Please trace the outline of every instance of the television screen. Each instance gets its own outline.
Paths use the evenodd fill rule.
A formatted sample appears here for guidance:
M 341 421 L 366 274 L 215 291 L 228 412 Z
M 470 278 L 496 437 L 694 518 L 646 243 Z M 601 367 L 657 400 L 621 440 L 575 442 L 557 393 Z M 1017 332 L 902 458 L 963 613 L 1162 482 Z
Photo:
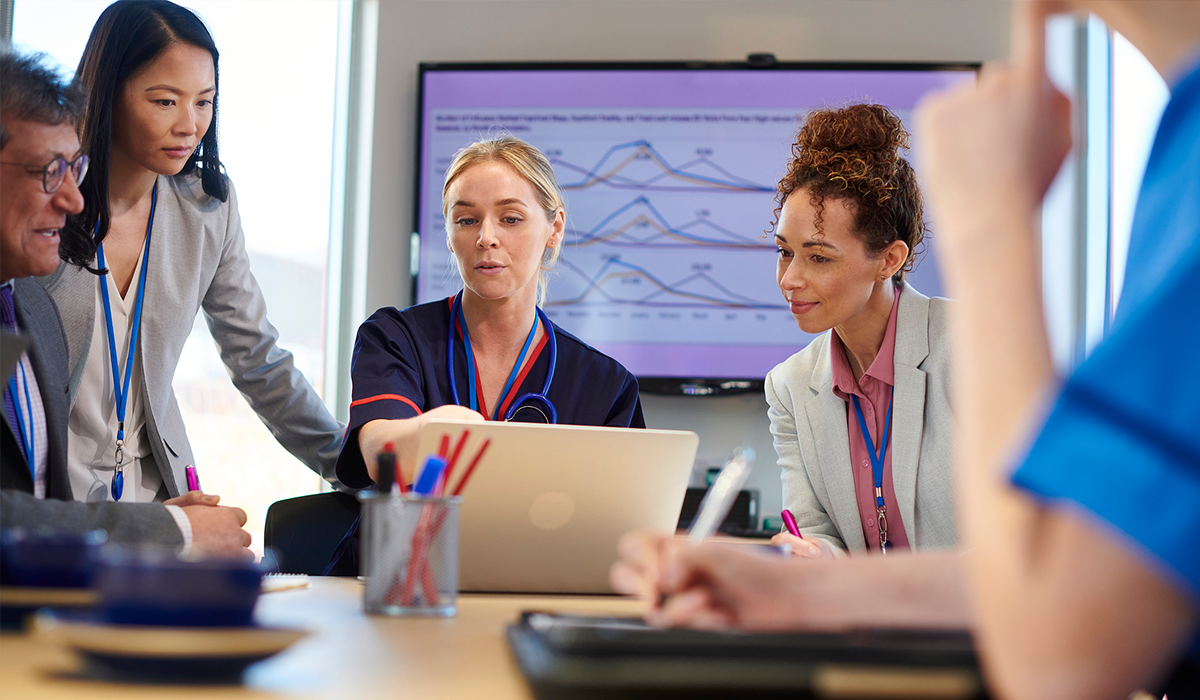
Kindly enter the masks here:
M 774 217 L 776 184 L 785 171 L 799 121 L 812 109 L 869 101 L 887 105 L 909 125 L 913 108 L 926 93 L 975 79 L 977 66 L 965 64 L 773 64 L 761 69 L 741 64 L 423 64 L 420 71 L 415 290 L 417 304 L 446 297 L 461 289 L 461 280 L 446 245 L 440 194 L 446 168 L 458 149 L 484 136 L 509 132 L 539 147 L 551 161 L 566 199 L 567 229 L 561 256 L 550 278 L 544 311 L 557 325 L 623 363 L 651 391 L 702 393 L 758 387 L 768 370 L 806 345 L 813 338 L 799 330 L 775 282 L 776 252 L 770 229 Z M 926 295 L 937 295 L 941 288 L 929 250 L 910 281 Z

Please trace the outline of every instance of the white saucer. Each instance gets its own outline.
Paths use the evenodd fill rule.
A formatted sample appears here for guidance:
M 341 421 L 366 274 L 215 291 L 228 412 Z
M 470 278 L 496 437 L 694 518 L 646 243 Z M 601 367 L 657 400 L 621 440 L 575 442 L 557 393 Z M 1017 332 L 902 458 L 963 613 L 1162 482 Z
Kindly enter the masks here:
M 83 653 L 137 657 L 202 658 L 265 657 L 279 652 L 307 635 L 307 631 L 299 629 L 257 627 L 173 627 L 142 625 L 119 625 L 103 622 L 90 613 L 47 609 L 36 613 L 34 627 L 39 636 L 60 642 Z
M 96 589 L 82 588 L 35 587 L 0 586 L 0 605 L 9 606 L 38 607 L 50 605 L 70 607 L 95 605 L 100 598 Z

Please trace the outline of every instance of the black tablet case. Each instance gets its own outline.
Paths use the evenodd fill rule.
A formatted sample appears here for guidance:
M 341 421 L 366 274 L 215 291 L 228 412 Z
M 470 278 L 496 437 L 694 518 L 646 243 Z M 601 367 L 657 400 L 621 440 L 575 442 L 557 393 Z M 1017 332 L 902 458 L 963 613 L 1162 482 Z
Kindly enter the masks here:
M 798 698 L 837 697 L 986 698 L 971 637 L 965 632 L 905 630 L 865 630 L 839 634 L 816 633 L 762 634 L 653 629 L 634 618 L 586 617 L 527 611 L 507 632 L 513 656 L 538 700 L 609 698 Z

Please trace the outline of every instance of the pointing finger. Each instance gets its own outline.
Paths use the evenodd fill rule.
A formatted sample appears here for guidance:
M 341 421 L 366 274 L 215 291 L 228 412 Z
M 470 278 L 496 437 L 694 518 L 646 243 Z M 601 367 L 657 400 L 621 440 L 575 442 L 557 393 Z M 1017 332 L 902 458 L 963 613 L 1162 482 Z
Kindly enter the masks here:
M 1066 3 L 1059 0 L 1016 0 L 1013 4 L 1013 12 L 1011 44 L 1011 62 L 1020 68 L 1035 74 L 1045 75 L 1046 20 L 1050 15 L 1071 11 Z

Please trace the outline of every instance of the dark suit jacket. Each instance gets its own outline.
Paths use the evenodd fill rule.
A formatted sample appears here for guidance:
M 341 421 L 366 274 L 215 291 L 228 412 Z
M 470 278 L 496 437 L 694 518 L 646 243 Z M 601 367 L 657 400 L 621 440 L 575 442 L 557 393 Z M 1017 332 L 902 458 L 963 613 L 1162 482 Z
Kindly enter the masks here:
M 43 287 L 33 279 L 16 279 L 12 285 L 18 323 L 31 342 L 29 354 L 46 414 L 47 440 L 47 499 L 34 498 L 33 480 L 24 455 L 18 445 L 15 429 L 4 415 L 0 432 L 0 525 L 7 527 L 49 526 L 57 531 L 80 532 L 92 529 L 106 529 L 112 542 L 154 542 L 181 546 L 182 537 L 172 517 L 161 504 L 80 503 L 73 500 L 67 469 L 68 373 L 67 347 L 57 308 Z

